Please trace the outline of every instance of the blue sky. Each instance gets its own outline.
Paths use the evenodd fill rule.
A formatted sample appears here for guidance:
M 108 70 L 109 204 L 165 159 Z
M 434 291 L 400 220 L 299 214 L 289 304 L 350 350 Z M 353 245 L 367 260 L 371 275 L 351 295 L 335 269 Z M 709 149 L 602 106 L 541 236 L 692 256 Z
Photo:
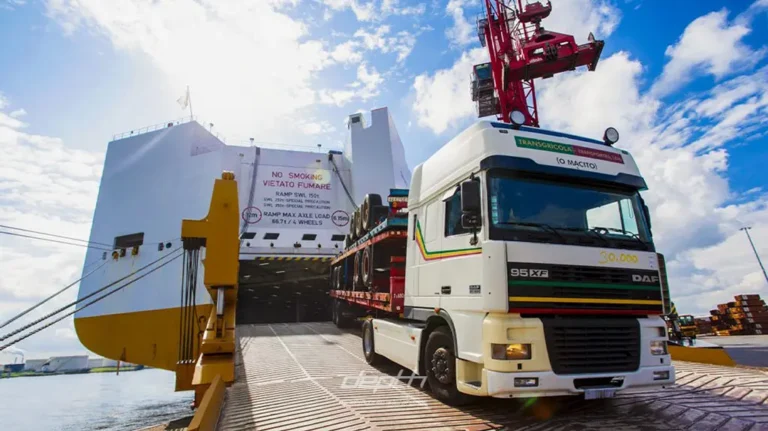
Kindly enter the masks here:
M 254 137 L 258 141 L 305 146 L 339 147 L 344 140 L 346 115 L 388 105 L 404 143 L 409 164 L 415 166 L 476 119 L 467 84 L 471 65 L 486 60 L 474 33 L 475 18 L 482 10 L 481 0 L 380 0 L 156 1 L 148 5 L 136 0 L 0 0 L 0 152 L 0 224 L 70 232 L 72 236 L 87 237 L 106 144 L 114 134 L 186 116 L 175 101 L 190 84 L 194 111 L 232 144 Z M 739 226 L 749 225 L 761 253 L 768 259 L 768 215 L 765 167 L 768 159 L 768 1 L 553 0 L 553 14 L 543 25 L 551 30 L 574 34 L 579 43 L 591 32 L 607 42 L 597 72 L 572 72 L 538 83 L 541 126 L 599 138 L 607 125 L 619 128 L 622 147 L 633 153 L 650 186 L 646 195 L 652 210 L 656 243 L 668 257 L 674 297 L 681 311 L 702 314 L 737 293 L 768 293 L 768 289 Z M 0 321 L 78 277 L 83 251 L 0 238 L 0 269 L 9 276 L 0 279 Z M 20 347 L 34 351 L 70 351 L 76 344 L 70 322 Z

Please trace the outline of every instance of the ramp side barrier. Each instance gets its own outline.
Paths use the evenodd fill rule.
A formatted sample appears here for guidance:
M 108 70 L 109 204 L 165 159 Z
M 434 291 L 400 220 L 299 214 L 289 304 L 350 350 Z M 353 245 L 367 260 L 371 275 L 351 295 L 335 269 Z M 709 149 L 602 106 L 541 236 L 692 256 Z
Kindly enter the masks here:
M 216 375 L 204 395 L 201 402 L 188 427 L 188 431 L 214 431 L 216 427 L 223 403 L 225 391 L 225 385 L 220 375 Z

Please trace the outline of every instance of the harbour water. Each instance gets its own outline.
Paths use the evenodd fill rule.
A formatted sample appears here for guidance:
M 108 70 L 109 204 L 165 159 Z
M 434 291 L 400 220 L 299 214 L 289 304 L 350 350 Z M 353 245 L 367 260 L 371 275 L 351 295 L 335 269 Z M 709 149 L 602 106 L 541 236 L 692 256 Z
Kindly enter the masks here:
M 50 430 L 74 431 L 113 430 L 134 430 L 192 414 L 189 406 L 193 397 L 192 392 L 174 392 L 174 373 L 155 369 L 145 369 L 139 371 L 123 372 L 118 375 L 111 373 L 80 374 L 0 379 L 0 429 L 5 431 Z

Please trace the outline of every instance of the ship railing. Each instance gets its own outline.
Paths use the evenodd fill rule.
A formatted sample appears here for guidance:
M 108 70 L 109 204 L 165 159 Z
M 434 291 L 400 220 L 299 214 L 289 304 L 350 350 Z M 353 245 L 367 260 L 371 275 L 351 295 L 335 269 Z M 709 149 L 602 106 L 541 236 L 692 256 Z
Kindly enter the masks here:
M 169 127 L 182 124 L 196 120 L 200 120 L 196 117 L 188 116 L 190 117 L 183 117 L 175 120 L 169 121 L 162 123 L 155 124 L 137 129 L 132 130 L 118 134 L 113 135 L 113 141 L 152 132 Z
M 195 121 L 202 126 L 222 142 L 229 145 L 248 147 L 258 147 L 268 149 L 299 151 L 321 153 L 326 153 L 331 150 L 342 150 L 342 143 L 336 145 L 332 144 L 305 145 L 280 143 L 254 140 L 253 138 L 246 138 L 238 137 L 229 139 L 218 132 L 215 128 L 213 123 L 206 122 L 197 116 L 189 116 L 140 128 L 114 135 L 112 139 L 114 141 L 149 133 L 166 128 L 190 122 Z

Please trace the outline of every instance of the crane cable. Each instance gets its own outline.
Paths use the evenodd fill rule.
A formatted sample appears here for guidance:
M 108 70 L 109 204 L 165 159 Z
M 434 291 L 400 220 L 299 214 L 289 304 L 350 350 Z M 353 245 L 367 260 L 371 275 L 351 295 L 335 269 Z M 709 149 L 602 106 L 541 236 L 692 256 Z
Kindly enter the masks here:
M 95 241 L 86 240 L 53 234 L 40 231 L 33 230 L 21 228 L 5 225 L 0 225 L 0 228 L 15 230 L 42 235 L 48 236 L 75 241 L 84 242 L 88 243 L 102 246 L 107 247 L 111 249 L 114 245 Z
M 68 245 L 78 246 L 82 247 L 91 248 L 103 251 L 112 251 L 112 249 L 88 244 L 80 244 L 63 241 L 48 238 L 44 238 L 33 236 L 4 231 L 0 231 L 0 234 L 4 234 L 9 235 L 26 238 L 33 239 L 41 240 L 51 242 Z M 78 241 L 84 241 L 82 240 L 75 240 Z
M 336 174 L 339 179 L 342 186 L 345 192 L 353 207 L 353 209 L 357 207 L 353 198 L 346 186 L 335 161 L 332 154 L 329 154 L 329 159 L 333 166 L 333 170 Z
M 157 259 L 142 267 L 137 269 L 130 273 L 85 296 L 74 301 L 18 329 L 7 334 L 0 338 L 0 342 L 5 340 L 41 322 L 65 310 L 70 307 L 88 299 L 89 298 L 115 285 L 162 260 L 167 258 L 182 248 L 180 247 L 172 251 L 171 253 L 164 255 Z M 140 276 L 117 289 L 116 291 L 121 289 L 126 286 L 170 262 L 169 261 Z M 4 349 L 6 347 L 2 347 L 0 350 Z M 73 312 L 69 314 L 74 314 L 74 310 Z M 180 254 L 176 256 L 177 258 Z
M 170 263 L 182 256 L 182 254 L 176 254 L 171 260 L 167 261 L 143 274 L 140 275 L 134 279 L 129 281 L 113 290 L 102 295 L 80 307 L 43 326 L 38 328 L 31 332 L 6 344 L 0 346 L 0 351 L 12 346 L 17 343 L 47 328 L 84 309 L 93 304 L 98 302 L 115 293 L 157 270 Z M 98 291 L 83 298 L 85 299 L 116 283 L 112 283 Z M 6 337 L 0 339 L 1 340 L 8 338 Z M 169 254 L 163 257 L 171 256 Z
M 0 329 L 3 328 L 23 316 L 52 299 L 65 291 L 78 283 L 104 266 L 108 261 L 104 260 L 102 264 L 73 282 L 41 301 L 24 311 L 3 323 L 0 327 Z M 100 261 L 96 260 L 90 264 L 86 265 L 85 269 Z

